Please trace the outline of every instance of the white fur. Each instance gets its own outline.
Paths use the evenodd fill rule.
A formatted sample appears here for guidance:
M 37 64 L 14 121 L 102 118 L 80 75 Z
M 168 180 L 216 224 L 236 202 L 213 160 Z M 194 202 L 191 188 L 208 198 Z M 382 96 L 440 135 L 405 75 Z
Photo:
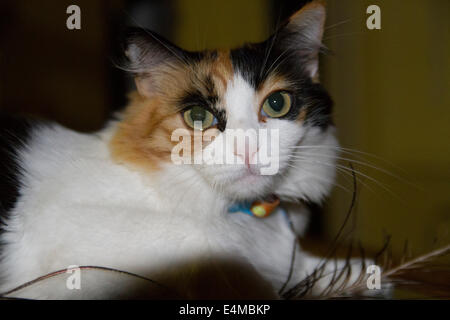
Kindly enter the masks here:
M 242 166 L 177 166 L 169 163 L 152 175 L 132 170 L 111 160 L 108 148 L 108 143 L 118 124 L 114 121 L 100 133 L 91 135 L 72 132 L 59 126 L 37 129 L 29 146 L 21 151 L 21 163 L 25 171 L 22 181 L 23 186 L 19 200 L 11 215 L 1 240 L 6 243 L 0 265 L 1 278 L 0 293 L 45 274 L 74 265 L 93 265 L 120 269 L 139 274 L 158 281 L 163 274 L 181 264 L 192 264 L 203 258 L 228 258 L 251 266 L 272 284 L 274 291 L 278 290 L 287 279 L 295 236 L 282 214 L 276 212 L 266 219 L 257 219 L 244 214 L 230 214 L 226 212 L 232 198 L 252 198 L 264 195 L 272 188 L 284 199 L 302 198 L 319 201 L 330 191 L 334 173 L 333 168 L 309 162 L 302 164 L 302 168 L 290 168 L 290 147 L 303 144 L 336 147 L 333 128 L 323 131 L 313 128 L 306 128 L 297 123 L 273 119 L 264 124 L 269 128 L 279 128 L 281 132 L 280 142 L 284 153 L 281 160 L 280 175 L 256 178 L 251 185 L 238 179 L 230 182 L 242 170 Z M 255 128 L 259 126 L 255 108 L 256 99 L 252 88 L 238 75 L 231 84 L 226 99 L 229 128 Z M 299 250 L 295 263 L 295 272 L 290 285 L 301 279 L 317 265 Z M 45 298 L 71 297 L 70 290 L 35 291 L 32 297 Z M 100 289 L 83 291 L 77 297 L 86 298 L 109 297 L 109 293 Z M 313 153 L 334 154 L 334 149 L 319 149 Z

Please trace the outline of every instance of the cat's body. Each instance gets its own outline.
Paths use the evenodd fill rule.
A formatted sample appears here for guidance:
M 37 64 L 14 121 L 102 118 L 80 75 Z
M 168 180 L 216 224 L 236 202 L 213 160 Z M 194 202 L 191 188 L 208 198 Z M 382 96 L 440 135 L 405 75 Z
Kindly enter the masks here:
M 146 177 L 112 161 L 108 148 L 111 136 L 117 123 L 113 122 L 110 127 L 95 135 L 79 134 L 56 125 L 31 128 L 30 138 L 18 153 L 22 175 L 19 179 L 22 194 L 10 214 L 1 240 L 7 244 L 2 247 L 1 280 L 0 292 L 4 292 L 46 274 L 73 266 L 103 266 L 131 272 L 157 280 L 171 269 L 181 274 L 186 270 L 177 270 L 179 266 L 188 266 L 204 259 L 220 260 L 226 259 L 250 265 L 279 290 L 288 277 L 295 235 L 291 230 L 285 216 L 279 212 L 275 212 L 268 218 L 260 219 L 244 214 L 227 212 L 228 202 L 212 192 L 206 183 L 199 180 L 192 181 L 186 168 L 168 166 L 163 172 Z M 289 282 L 291 286 L 318 265 L 316 260 L 306 261 L 297 252 L 296 267 L 304 271 Z M 108 297 L 99 283 L 99 297 Z M 43 297 L 61 298 L 46 291 Z M 68 298 L 75 292 L 66 290 Z M 335 141 L 330 134 L 330 144 Z
M 138 274 L 173 287 L 188 297 L 203 297 L 200 293 L 190 292 L 191 279 L 203 265 L 212 266 L 216 273 L 219 287 L 227 283 L 227 277 L 221 267 L 223 261 L 237 265 L 231 273 L 254 274 L 272 287 L 265 292 L 254 292 L 254 297 L 274 297 L 288 279 L 290 287 L 312 272 L 320 261 L 303 253 L 297 245 L 293 261 L 293 249 L 296 237 L 282 209 L 276 209 L 269 218 L 260 219 L 241 213 L 229 213 L 228 208 L 236 201 L 258 200 L 273 192 L 284 202 L 297 199 L 319 202 L 330 192 L 334 177 L 333 161 L 337 145 L 330 117 L 331 101 L 317 81 L 317 56 L 323 30 L 324 8 L 315 2 L 294 16 L 283 30 L 266 43 L 228 52 L 211 52 L 193 55 L 164 44 L 154 36 L 133 33 L 127 49 L 131 69 L 137 76 L 138 94 L 134 94 L 126 111 L 96 134 L 79 134 L 56 125 L 34 127 L 16 151 L 13 177 L 17 178 L 18 195 L 3 220 L 6 224 L 1 235 L 0 292 L 6 291 L 45 274 L 73 266 L 98 266 L 118 269 Z M 219 135 L 227 135 L 229 129 L 262 129 L 279 130 L 280 152 L 279 171 L 275 176 L 254 175 L 259 166 L 250 164 L 252 154 L 242 154 L 235 150 L 233 156 L 246 158 L 241 166 L 176 165 L 169 160 L 174 143 L 170 141 L 170 133 L 177 128 L 188 128 L 183 122 L 189 109 L 180 115 L 180 105 L 191 106 L 194 102 L 198 118 L 198 105 L 205 105 L 206 111 L 199 111 L 204 122 L 207 114 L 214 114 Z M 274 99 L 291 99 L 288 111 L 279 120 L 274 109 L 263 109 L 273 115 L 258 115 L 260 106 L 269 94 Z M 299 204 L 290 208 L 288 214 L 300 234 L 305 226 L 304 207 Z M 73 291 L 55 288 L 34 292 L 32 297 L 47 298 L 72 297 Z M 83 298 L 114 297 L 117 292 L 107 292 L 99 283 L 98 290 L 78 293 Z M 283 52 L 292 49 L 300 55 L 283 57 Z M 299 146 L 311 147 L 300 155 L 296 151 Z M 302 158 L 301 167 L 295 162 L 296 156 Z M 279 95 L 273 96 L 274 90 L 283 90 Z M 299 48 L 291 48 L 296 39 Z M 215 140 L 204 147 L 220 143 Z M 290 275 L 292 260 L 294 272 Z

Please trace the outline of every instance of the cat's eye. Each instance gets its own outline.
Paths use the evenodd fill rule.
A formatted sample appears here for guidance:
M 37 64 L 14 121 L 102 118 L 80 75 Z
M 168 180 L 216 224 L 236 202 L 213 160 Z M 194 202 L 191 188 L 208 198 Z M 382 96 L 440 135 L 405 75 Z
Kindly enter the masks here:
M 269 95 L 264 102 L 262 108 L 261 112 L 263 116 L 267 116 L 273 118 L 279 118 L 287 114 L 291 108 L 292 104 L 292 100 L 291 96 L 288 92 L 282 91 L 278 91 Z
M 200 106 L 194 106 L 183 112 L 183 118 L 185 122 L 189 127 L 193 129 L 198 129 L 194 127 L 197 121 L 200 124 L 199 129 L 201 130 L 205 130 L 218 123 L 213 114 L 204 108 Z

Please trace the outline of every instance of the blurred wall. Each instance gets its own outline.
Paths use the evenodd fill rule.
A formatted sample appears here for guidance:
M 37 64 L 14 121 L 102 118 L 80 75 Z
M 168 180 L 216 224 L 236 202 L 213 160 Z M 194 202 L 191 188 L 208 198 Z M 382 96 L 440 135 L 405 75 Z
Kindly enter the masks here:
M 256 42 L 264 40 L 272 29 L 272 25 L 271 2 L 266 0 L 226 1 L 182 0 L 174 0 L 175 8 L 178 13 L 175 22 L 175 41 L 182 47 L 192 50 L 196 50 L 220 48 L 227 48 L 241 45 L 246 42 Z
M 323 81 L 335 100 L 335 117 L 342 145 L 371 153 L 386 161 L 381 161 L 372 157 L 364 157 L 375 166 L 401 177 L 401 180 L 366 166 L 356 165 L 355 169 L 362 171 L 367 177 L 360 176 L 361 180 L 357 209 L 358 221 L 357 236 L 368 246 L 375 247 L 381 245 L 383 232 L 393 235 L 394 250 L 400 251 L 406 238 L 416 251 L 423 251 L 436 245 L 435 241 L 448 242 L 450 225 L 450 152 L 449 148 L 450 100 L 449 86 L 450 82 L 450 23 L 448 17 L 450 2 L 446 0 L 423 1 L 419 0 L 376 1 L 328 0 L 329 16 L 325 44 L 334 52 L 323 60 Z M 347 210 L 350 201 L 343 191 L 336 191 L 326 217 L 328 234 L 335 233 Z M 370 31 L 365 26 L 366 8 L 373 3 L 380 5 L 382 29 Z M 339 182 L 350 188 L 352 187 L 341 175 Z
M 121 1 L 111 0 L 98 0 L 94 1 L 82 0 L 37 1 L 21 0 L 2 0 L 0 5 L 0 108 L 5 111 L 35 114 L 57 121 L 72 128 L 85 131 L 99 129 L 108 115 L 109 106 L 114 104 L 115 75 L 110 59 L 112 31 L 118 17 Z M 82 30 L 71 31 L 66 28 L 66 8 L 74 3 L 81 6 Z

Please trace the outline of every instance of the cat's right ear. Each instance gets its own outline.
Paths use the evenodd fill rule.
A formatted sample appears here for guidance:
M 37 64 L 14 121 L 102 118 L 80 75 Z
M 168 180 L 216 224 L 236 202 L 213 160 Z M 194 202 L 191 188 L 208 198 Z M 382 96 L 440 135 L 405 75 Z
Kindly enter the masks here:
M 301 9 L 289 18 L 285 26 L 279 30 L 277 35 L 281 45 L 285 50 L 289 50 L 296 53 L 311 78 L 317 81 L 318 79 L 319 54 L 323 48 L 322 41 L 326 16 L 325 4 L 323 0 L 314 0 L 307 4 Z
M 151 96 L 154 91 L 155 85 L 153 76 L 160 68 L 177 60 L 184 60 L 184 51 L 167 40 L 152 31 L 140 28 L 129 28 L 122 38 L 122 61 L 120 64 L 120 68 L 134 75 L 137 88 L 140 94 L 147 97 Z

